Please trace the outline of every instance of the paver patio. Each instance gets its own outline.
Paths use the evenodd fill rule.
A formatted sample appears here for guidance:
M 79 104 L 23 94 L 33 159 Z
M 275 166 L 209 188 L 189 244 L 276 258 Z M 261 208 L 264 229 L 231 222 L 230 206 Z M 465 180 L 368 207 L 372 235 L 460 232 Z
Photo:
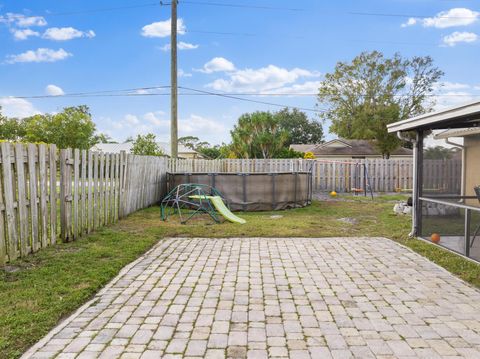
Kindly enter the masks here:
M 94 298 L 25 354 L 25 358 L 233 358 L 412 358 L 480 358 L 480 292 L 413 252 L 387 239 L 382 238 L 274 239 L 175 239 L 163 240 L 144 256 L 124 269 L 120 275 Z

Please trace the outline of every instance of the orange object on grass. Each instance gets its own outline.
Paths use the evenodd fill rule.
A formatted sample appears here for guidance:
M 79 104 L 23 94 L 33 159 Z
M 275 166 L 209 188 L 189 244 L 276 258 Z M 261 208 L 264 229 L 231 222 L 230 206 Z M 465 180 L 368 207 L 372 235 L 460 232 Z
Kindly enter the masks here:
M 432 233 L 431 237 L 431 241 L 434 243 L 438 243 L 440 240 L 440 235 L 437 233 Z

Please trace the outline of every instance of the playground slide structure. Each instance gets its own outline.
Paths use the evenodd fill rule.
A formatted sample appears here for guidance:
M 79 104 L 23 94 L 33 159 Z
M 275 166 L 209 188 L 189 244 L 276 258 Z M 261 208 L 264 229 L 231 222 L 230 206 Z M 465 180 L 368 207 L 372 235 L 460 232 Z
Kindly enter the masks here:
M 246 223 L 245 219 L 240 218 L 233 214 L 225 203 L 226 200 L 219 191 L 209 185 L 189 183 L 191 184 L 180 184 L 170 191 L 163 199 L 161 203 L 161 217 L 165 222 L 171 213 L 178 215 L 181 223 L 185 224 L 193 217 L 200 214 L 208 214 L 215 222 L 220 223 L 219 215 L 221 215 L 227 220 L 231 222 L 242 224 Z
M 232 213 L 228 207 L 225 204 L 220 196 L 189 196 L 189 198 L 196 199 L 206 199 L 210 201 L 218 212 L 227 220 L 234 223 L 245 224 L 246 222 L 247 221 L 239 217 Z
M 228 207 L 226 206 L 221 197 L 217 196 L 210 196 L 208 197 L 207 197 L 211 202 L 219 213 L 226 219 L 231 222 L 236 223 L 243 224 L 247 223 L 245 222 L 247 221 L 239 217 L 232 213 Z

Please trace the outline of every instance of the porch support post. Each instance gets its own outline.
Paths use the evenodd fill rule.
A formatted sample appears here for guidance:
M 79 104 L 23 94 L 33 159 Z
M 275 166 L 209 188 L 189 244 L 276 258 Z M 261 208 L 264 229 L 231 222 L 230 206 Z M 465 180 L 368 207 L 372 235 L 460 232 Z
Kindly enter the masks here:
M 421 204 L 419 199 L 422 195 L 423 177 L 423 141 L 424 135 L 422 130 L 417 130 L 416 135 L 416 140 L 414 143 L 414 157 L 413 190 L 412 203 L 413 201 L 412 229 L 410 236 L 412 237 L 421 235 L 422 225 L 421 226 L 422 214 L 422 209 Z
M 465 229 L 464 227 L 465 233 L 464 232 L 465 241 L 465 255 L 466 257 L 470 257 L 470 228 L 471 216 L 471 212 L 468 208 L 466 209 L 465 210 Z

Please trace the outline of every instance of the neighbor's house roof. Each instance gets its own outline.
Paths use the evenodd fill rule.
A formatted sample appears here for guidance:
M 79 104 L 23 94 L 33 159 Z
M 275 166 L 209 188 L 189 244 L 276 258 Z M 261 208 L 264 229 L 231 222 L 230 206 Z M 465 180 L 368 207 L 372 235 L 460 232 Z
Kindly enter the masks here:
M 92 150 L 107 153 L 119 153 L 124 150 L 126 153 L 130 153 L 133 146 L 133 142 L 128 142 L 126 143 L 101 143 L 96 145 L 92 147 Z M 178 145 L 178 151 L 179 155 L 188 155 L 188 154 L 200 156 L 198 152 L 183 145 Z M 166 142 L 156 142 L 160 147 L 165 155 L 170 156 L 171 153 L 170 144 Z
M 305 152 L 309 152 L 317 145 L 313 144 L 292 144 L 291 146 L 290 144 L 290 149 L 294 150 L 295 151 L 305 153 Z
M 127 142 L 125 143 L 101 143 L 94 145 L 91 149 L 91 150 L 96 151 L 107 153 L 119 153 L 123 151 L 127 153 L 130 153 L 133 146 L 133 142 Z
M 316 157 L 327 156 L 382 156 L 381 152 L 375 147 L 371 140 L 358 140 L 336 139 L 325 143 L 313 145 L 291 145 L 290 147 L 295 150 L 301 152 L 312 152 Z M 412 150 L 401 147 L 391 153 L 391 156 L 412 156 Z M 303 148 L 307 150 L 302 150 Z
M 456 128 L 467 128 L 469 123 L 473 126 L 480 124 L 480 100 L 462 105 L 423 115 L 400 121 L 387 125 L 388 132 L 406 131 L 423 128 L 427 129 Z

